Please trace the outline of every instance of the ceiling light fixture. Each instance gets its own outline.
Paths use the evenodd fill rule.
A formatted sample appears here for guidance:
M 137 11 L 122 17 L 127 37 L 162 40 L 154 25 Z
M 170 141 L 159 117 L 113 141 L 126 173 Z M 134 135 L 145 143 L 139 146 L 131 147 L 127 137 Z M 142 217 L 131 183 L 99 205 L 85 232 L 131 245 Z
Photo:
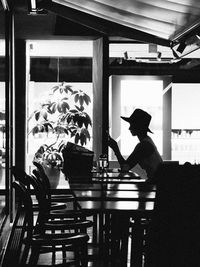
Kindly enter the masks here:
M 7 11 L 5 10 L 9 10 L 9 6 L 7 0 L 1 0 L 2 5 L 4 10 Z
M 177 58 L 179 58 L 178 54 L 177 54 L 173 48 L 172 47 L 172 52 L 174 57 Z
M 127 60 L 128 60 L 128 52 L 126 52 L 128 51 L 124 52 L 124 59 Z
M 47 14 L 47 11 L 43 9 L 39 9 L 37 6 L 37 0 L 28 0 L 28 7 L 29 15 L 40 15 Z
M 177 50 L 179 53 L 183 53 L 184 49 L 185 51 L 186 46 L 187 46 L 185 42 L 181 42 L 178 47 Z
M 36 0 L 31 0 L 31 6 L 32 10 L 36 10 Z
M 161 61 L 162 53 L 161 52 L 157 52 L 157 60 L 160 61 Z
M 200 33 L 200 28 L 197 28 L 193 34 L 191 33 L 186 36 L 186 35 L 181 37 L 181 38 L 172 42 L 171 48 L 175 57 L 183 58 L 184 57 L 189 54 L 190 54 L 199 49 L 200 49 L 200 38 L 199 31 Z M 175 54 L 176 52 L 177 56 Z

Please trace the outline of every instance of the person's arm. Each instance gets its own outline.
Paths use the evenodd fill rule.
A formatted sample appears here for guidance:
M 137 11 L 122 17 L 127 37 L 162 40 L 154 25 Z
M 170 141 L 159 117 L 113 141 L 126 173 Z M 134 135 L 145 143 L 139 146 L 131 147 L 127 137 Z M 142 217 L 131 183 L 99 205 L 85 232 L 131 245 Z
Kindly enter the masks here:
M 121 153 L 120 151 L 117 143 L 113 138 L 109 137 L 108 142 L 108 146 L 111 147 L 115 154 L 120 165 L 120 167 L 123 163 L 124 165 L 126 161 L 121 154 Z
M 137 163 L 141 162 L 141 160 L 153 153 L 153 147 L 149 142 L 145 142 L 137 144 L 135 148 L 128 158 L 126 159 L 122 158 L 124 157 L 122 156 L 116 141 L 110 137 L 108 141 L 108 145 L 112 148 L 115 154 L 120 165 L 121 170 L 123 171 L 127 171 L 133 168 Z
M 108 146 L 111 147 L 114 152 L 116 156 L 121 169 L 121 171 L 129 171 L 132 167 L 131 168 L 132 164 L 131 162 L 131 164 L 125 159 L 124 158 L 121 153 L 118 146 L 117 142 L 112 138 L 109 135 L 108 142 Z M 137 163 L 136 161 L 135 165 Z

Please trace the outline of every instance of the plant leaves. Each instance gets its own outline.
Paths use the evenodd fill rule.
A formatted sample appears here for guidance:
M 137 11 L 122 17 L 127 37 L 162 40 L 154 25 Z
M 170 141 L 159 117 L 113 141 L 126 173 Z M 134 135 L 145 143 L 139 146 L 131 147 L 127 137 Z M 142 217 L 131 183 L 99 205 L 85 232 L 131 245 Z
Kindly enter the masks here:
M 73 93 L 73 90 L 71 85 L 65 85 L 64 88 L 65 93 L 68 93 L 69 92 Z
M 73 95 L 78 93 L 78 91 L 77 90 L 72 90 L 74 91 L 70 93 Z
M 90 97 L 86 94 L 84 94 L 83 98 L 87 106 L 88 104 L 89 106 L 89 104 L 91 101 Z
M 74 98 L 74 101 L 77 103 L 79 100 L 79 95 L 77 93 Z
M 76 133 L 75 138 L 75 144 L 78 144 L 79 140 L 79 133 Z
M 87 105 L 92 101 L 89 96 L 81 90 L 74 90 L 71 85 L 69 85 L 63 82 L 52 88 L 49 95 L 49 99 L 45 100 L 41 105 L 40 109 L 36 110 L 30 117 L 30 119 L 33 118 L 38 122 L 31 130 L 32 134 L 43 132 L 43 133 L 47 133 L 50 131 L 54 134 L 56 134 L 57 142 L 60 137 L 59 135 L 62 134 L 70 135 L 73 139 L 75 143 L 86 144 L 88 139 L 90 139 L 90 135 L 87 129 L 89 125 L 92 125 L 90 116 L 83 110 L 85 109 L 84 104 Z M 71 100 L 73 101 L 74 108 L 70 110 Z
M 80 134 L 80 140 L 82 147 L 85 143 L 86 145 L 86 136 L 84 134 Z
M 79 102 L 82 107 L 84 101 L 83 99 L 83 96 L 81 94 L 79 97 Z

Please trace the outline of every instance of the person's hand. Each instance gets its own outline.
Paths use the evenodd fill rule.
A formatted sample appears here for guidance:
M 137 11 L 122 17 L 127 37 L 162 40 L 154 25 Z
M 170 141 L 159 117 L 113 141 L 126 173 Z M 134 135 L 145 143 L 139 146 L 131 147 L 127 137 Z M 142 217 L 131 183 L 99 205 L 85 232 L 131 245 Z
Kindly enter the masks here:
M 108 146 L 112 148 L 114 151 L 117 147 L 118 148 L 117 142 L 109 135 L 108 138 Z

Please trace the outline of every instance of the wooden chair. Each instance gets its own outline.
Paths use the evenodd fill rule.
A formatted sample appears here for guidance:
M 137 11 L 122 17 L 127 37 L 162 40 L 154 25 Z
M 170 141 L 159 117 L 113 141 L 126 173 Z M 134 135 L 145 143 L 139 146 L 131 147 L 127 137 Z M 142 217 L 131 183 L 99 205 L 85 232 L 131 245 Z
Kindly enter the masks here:
M 188 163 L 180 166 L 164 166 L 159 181 L 158 179 L 155 208 L 155 213 L 151 222 L 147 242 L 147 253 L 145 267 L 177 267 L 200 266 L 200 167 L 197 165 L 192 165 Z
M 49 200 L 46 196 L 46 193 L 41 182 L 36 177 L 32 176 L 28 176 L 30 183 L 34 190 L 34 193 L 38 201 L 39 207 L 39 213 L 38 218 L 41 220 L 44 225 L 45 222 L 45 227 L 50 224 L 50 229 L 52 229 L 52 225 L 63 224 L 64 229 L 67 222 L 76 222 L 81 220 L 87 222 L 87 227 L 91 227 L 92 226 L 92 222 L 88 220 L 86 220 L 86 216 L 82 210 L 75 209 L 57 210 L 53 211 L 50 209 Z M 41 223 L 38 224 L 41 225 Z M 42 219 L 39 218 L 41 217 Z
M 76 202 L 73 204 L 72 209 L 63 209 L 56 205 L 52 210 L 51 199 L 42 181 L 39 176 L 31 176 L 23 172 L 15 172 L 15 176 L 16 180 L 22 182 L 29 191 L 32 196 L 34 196 L 37 201 L 37 205 L 38 219 L 40 227 L 45 223 L 50 222 L 50 227 L 48 223 L 49 230 L 55 230 L 53 225 L 59 225 L 65 228 L 67 222 L 69 222 L 69 219 L 74 222 L 75 221 L 85 220 L 85 224 L 88 228 L 92 226 L 92 222 L 86 219 L 86 215 L 81 211 L 80 206 L 74 196 L 71 198 L 65 197 L 67 202 L 69 198 L 69 202 L 71 203 L 72 199 Z M 65 205 L 68 206 L 68 204 L 66 201 Z M 41 225 L 40 220 L 42 223 Z
M 38 177 L 32 176 L 27 175 L 24 171 L 14 171 L 16 180 L 20 181 L 29 191 L 32 197 L 37 198 L 35 199 L 39 202 L 34 204 L 38 206 L 36 210 L 34 205 L 34 210 L 38 212 L 37 217 L 37 222 L 35 225 L 35 233 L 37 230 L 42 231 L 42 228 L 51 232 L 59 231 L 64 233 L 66 231 L 73 231 L 77 233 L 81 231 L 80 230 L 86 233 L 86 229 L 93 226 L 93 222 L 86 220 L 86 217 L 81 210 L 77 210 L 77 208 L 72 210 L 60 208 L 57 204 L 52 210 L 52 205 L 50 199 L 42 182 Z M 67 196 L 66 201 L 69 200 Z M 74 208 L 77 205 L 73 205 Z M 27 254 L 28 252 L 28 246 L 27 248 Z M 70 197 L 70 202 L 72 201 Z M 68 206 L 67 203 L 64 204 Z M 54 258 L 55 251 L 53 256 Z M 64 255 L 64 249 L 63 252 Z
M 41 253 L 47 253 L 51 252 L 55 255 L 55 251 L 61 250 L 64 256 L 68 252 L 74 252 L 75 258 L 72 260 L 77 264 L 74 266 L 87 266 L 88 257 L 87 252 L 87 245 L 89 238 L 85 230 L 87 222 L 81 220 L 75 221 L 70 218 L 63 223 L 54 223 L 46 222 L 44 211 L 41 205 L 39 211 L 35 225 L 34 221 L 33 210 L 33 205 L 31 196 L 30 191 L 26 188 L 24 184 L 18 181 L 13 182 L 13 187 L 16 191 L 16 195 L 20 201 L 19 204 L 19 209 L 23 209 L 25 216 L 25 224 L 26 233 L 25 237 L 23 241 L 25 246 L 24 247 L 20 263 L 23 266 L 26 262 L 30 266 L 37 266 L 38 260 Z M 63 260 L 63 265 L 58 266 L 65 266 L 68 259 L 64 257 Z M 54 229 L 56 233 L 51 233 L 52 229 Z M 56 260 L 54 258 L 52 264 L 55 264 Z M 32 179 L 36 182 L 37 181 L 33 178 Z M 66 230 L 62 231 L 59 230 Z
M 57 210 L 51 210 L 48 214 L 50 220 L 55 220 L 55 218 L 57 223 L 58 218 L 64 218 L 67 216 L 75 216 L 73 217 L 81 216 L 81 219 L 87 221 L 88 227 L 86 228 L 91 228 L 90 232 L 89 249 L 89 259 L 94 262 L 97 256 L 97 251 L 100 250 L 99 245 L 97 241 L 98 230 L 97 217 L 98 216 L 96 212 L 91 211 L 86 213 L 85 210 L 83 213 L 81 206 L 77 200 L 75 193 L 70 189 L 65 189 L 66 195 L 62 195 L 60 199 L 64 200 L 63 197 L 65 198 L 65 202 L 67 206 L 68 207 L 64 210 L 55 209 Z M 44 181 L 48 179 L 46 175 L 43 174 L 43 170 L 41 166 L 37 165 L 39 168 L 33 171 L 34 175 L 43 186 L 44 192 L 45 190 L 47 195 L 47 199 L 50 193 L 51 195 L 51 190 L 49 187 L 49 183 Z M 56 195 L 55 199 L 59 199 L 60 195 Z M 46 183 L 46 185 L 43 184 Z M 90 226 L 89 224 L 90 221 Z
M 49 199 L 52 203 L 57 202 L 55 203 L 62 202 L 66 203 L 65 202 L 69 203 L 70 201 L 70 200 L 74 203 L 75 199 L 75 195 L 73 191 L 70 189 L 66 189 L 64 194 L 59 194 L 55 193 L 55 189 L 53 194 L 52 192 L 49 180 L 44 170 L 43 166 L 39 163 L 35 161 L 32 163 L 35 165 L 36 169 L 34 169 L 32 173 L 39 179 L 40 179 L 43 186 Z M 78 203 L 75 204 L 79 205 Z
M 61 208 L 61 210 L 56 202 L 52 201 L 54 203 L 51 203 L 51 190 L 50 190 L 45 186 L 44 185 L 44 180 L 47 178 L 43 179 L 40 175 L 40 174 L 36 168 L 35 172 L 33 172 L 37 175 L 33 175 L 38 182 L 37 188 L 39 184 L 40 186 L 35 191 L 35 195 L 38 191 L 39 192 L 38 197 L 40 199 L 45 199 L 44 209 L 45 209 L 45 219 L 51 221 L 56 220 L 55 223 L 59 224 L 58 220 L 65 220 L 65 219 L 69 220 L 68 216 L 69 217 L 76 219 L 77 218 L 81 219 L 87 222 L 85 225 L 85 228 L 90 228 L 92 229 L 88 231 L 90 234 L 89 251 L 91 260 L 94 257 L 93 252 L 94 247 L 96 247 L 96 222 L 94 216 L 91 216 L 91 211 L 89 215 L 82 211 L 81 207 L 78 202 L 74 193 L 72 189 L 66 189 L 67 195 L 63 195 L 62 199 L 64 200 L 63 196 L 64 198 L 65 196 L 65 204 L 66 208 L 65 209 Z M 21 181 L 23 182 L 25 178 L 26 185 L 30 188 L 30 176 L 21 171 L 16 173 L 15 174 L 16 179 Z M 52 225 L 50 227 L 52 232 L 54 231 Z M 44 200 L 41 200 L 43 204 Z M 34 195 L 32 191 L 33 197 Z M 34 204 L 37 205 L 37 203 Z M 52 207 L 53 204 L 53 209 Z M 48 186 L 48 182 L 47 185 Z
M 30 181 L 28 179 L 28 174 L 22 169 L 15 166 L 12 166 L 11 168 L 11 172 L 15 179 L 20 181 L 25 185 L 28 187 L 30 187 Z M 66 204 L 64 203 L 59 202 L 61 201 L 55 202 L 57 201 L 51 201 L 51 197 L 52 196 L 48 195 L 49 203 L 51 210 L 59 209 L 64 209 L 66 208 Z M 35 203 L 33 203 L 34 210 L 37 210 L 38 208 L 37 204 Z

